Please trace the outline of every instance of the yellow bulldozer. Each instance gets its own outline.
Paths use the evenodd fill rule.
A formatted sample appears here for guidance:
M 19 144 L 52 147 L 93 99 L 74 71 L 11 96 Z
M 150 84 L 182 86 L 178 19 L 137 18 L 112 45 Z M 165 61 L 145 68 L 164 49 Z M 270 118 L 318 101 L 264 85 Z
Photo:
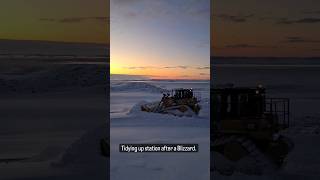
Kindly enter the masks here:
M 164 93 L 163 96 L 161 100 L 156 102 L 148 103 L 141 105 L 141 111 L 150 112 L 156 113 L 169 114 L 177 116 L 191 116 L 198 115 L 199 111 L 200 111 L 201 107 L 199 104 L 200 100 L 199 97 L 196 97 L 192 89 L 188 89 L 180 88 L 179 89 L 175 89 L 170 92 L 172 93 Z
M 263 174 L 268 171 L 273 171 L 281 167 L 284 163 L 287 155 L 293 147 L 292 141 L 281 134 L 282 130 L 288 128 L 290 116 L 289 109 L 289 99 L 285 98 L 266 98 L 266 89 L 261 86 L 255 88 L 228 87 L 211 89 L 211 168 L 213 173 L 217 172 L 223 175 L 231 175 L 235 172 L 240 172 L 246 174 Z

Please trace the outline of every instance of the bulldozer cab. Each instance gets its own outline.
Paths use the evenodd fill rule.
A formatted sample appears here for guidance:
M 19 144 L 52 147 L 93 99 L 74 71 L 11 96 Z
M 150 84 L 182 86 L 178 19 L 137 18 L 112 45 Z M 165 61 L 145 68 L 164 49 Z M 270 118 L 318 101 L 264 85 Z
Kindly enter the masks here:
M 214 129 L 217 129 L 220 123 L 226 121 L 232 120 L 233 124 L 237 121 L 242 121 L 247 124 L 260 121 L 262 119 L 268 118 L 269 123 L 273 125 L 274 127 L 277 126 L 277 129 L 283 129 L 289 127 L 289 99 L 285 98 L 266 98 L 266 93 L 265 88 L 261 87 L 253 88 L 219 88 L 211 89 L 211 106 L 211 115 L 213 123 L 212 124 Z
M 256 117 L 260 116 L 264 113 L 265 107 L 265 89 L 263 88 L 252 89 L 248 88 L 226 88 L 224 89 L 213 89 L 213 104 L 216 112 L 212 115 L 217 115 L 219 118 L 221 120 L 233 118 L 250 117 L 248 116 Z
M 186 99 L 193 98 L 194 96 L 193 90 L 191 89 L 187 89 L 179 88 L 181 89 L 176 89 L 172 90 L 172 96 L 175 100 Z

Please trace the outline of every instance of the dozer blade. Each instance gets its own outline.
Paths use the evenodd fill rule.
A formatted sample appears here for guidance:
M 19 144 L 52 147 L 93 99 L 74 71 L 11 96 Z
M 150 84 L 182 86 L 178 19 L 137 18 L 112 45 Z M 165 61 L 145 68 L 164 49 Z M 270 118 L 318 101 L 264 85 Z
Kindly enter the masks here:
M 168 107 L 160 106 L 159 107 L 159 102 L 152 102 L 154 103 L 149 103 L 142 105 L 141 106 L 141 111 L 149 112 L 154 113 L 169 114 L 180 117 L 185 116 L 191 117 L 197 115 L 197 113 L 187 105 L 176 105 Z
M 270 172 L 274 170 L 276 166 L 262 153 L 260 151 L 253 142 L 247 139 L 242 137 L 231 136 L 229 137 L 224 137 L 214 140 L 212 147 L 211 154 L 213 166 L 212 170 L 217 172 L 223 175 L 227 175 L 227 176 L 231 175 L 235 172 L 239 172 L 244 174 L 253 175 L 261 175 Z

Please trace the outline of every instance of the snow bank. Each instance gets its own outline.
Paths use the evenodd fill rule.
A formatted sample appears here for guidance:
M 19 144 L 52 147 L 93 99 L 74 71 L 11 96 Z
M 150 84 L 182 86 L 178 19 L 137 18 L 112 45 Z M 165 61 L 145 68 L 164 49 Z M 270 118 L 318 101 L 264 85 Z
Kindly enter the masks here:
M 113 81 L 130 81 L 137 80 L 135 81 L 142 80 L 151 80 L 148 77 L 140 75 L 134 75 L 118 74 L 111 74 L 110 76 L 110 80 Z
M 53 91 L 55 92 L 66 88 L 77 88 L 99 86 L 106 86 L 106 67 L 101 65 L 77 65 L 62 64 L 58 65 L 51 65 L 40 69 L 34 72 L 26 73 L 18 73 L 14 75 L 0 76 L 0 92 L 21 93 L 33 93 Z
M 107 127 L 104 125 L 102 126 L 94 129 L 86 133 L 66 149 L 59 161 L 57 162 L 52 163 L 52 166 L 57 167 L 67 167 L 65 166 L 73 167 L 86 165 L 89 168 L 99 169 L 98 165 L 104 167 L 106 162 L 106 159 L 101 155 L 100 148 L 100 140 L 109 136 L 107 133 Z
M 111 91 L 114 92 L 144 92 L 159 93 L 167 91 L 167 90 L 151 84 L 144 82 L 122 82 L 120 83 L 115 83 L 111 84 Z

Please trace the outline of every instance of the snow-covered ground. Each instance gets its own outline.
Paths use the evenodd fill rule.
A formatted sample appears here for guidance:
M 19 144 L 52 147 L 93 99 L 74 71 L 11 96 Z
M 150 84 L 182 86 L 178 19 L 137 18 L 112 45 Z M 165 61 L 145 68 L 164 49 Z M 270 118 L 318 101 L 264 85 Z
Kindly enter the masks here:
M 110 133 L 111 143 L 110 173 L 112 180 L 121 180 L 130 179 L 135 180 L 142 179 L 155 180 L 162 179 L 171 180 L 182 179 L 186 180 L 203 179 L 209 179 L 209 163 L 210 158 L 209 145 L 209 135 L 210 131 L 209 118 L 209 81 L 180 81 L 130 80 L 120 80 L 119 77 L 113 77 L 111 83 L 111 125 Z M 152 102 L 161 100 L 163 90 L 169 90 L 175 88 L 193 88 L 196 93 L 201 94 L 201 103 L 202 109 L 198 117 L 177 117 L 170 115 L 141 112 L 139 104 L 144 101 Z M 199 152 L 193 153 L 146 153 L 136 154 L 119 152 L 119 143 L 136 144 L 153 144 L 188 143 L 199 144 Z
M 317 64 L 317 60 L 313 58 L 312 63 L 299 59 L 293 61 L 286 59 L 275 61 L 262 60 L 262 61 L 252 59 L 249 65 L 244 62 L 235 60 L 233 61 L 223 60 L 223 63 L 217 63 L 214 67 L 213 75 L 215 84 L 221 84 L 232 83 L 236 86 L 247 86 L 254 87 L 259 84 L 266 86 L 268 97 L 279 97 L 290 98 L 290 113 L 291 117 L 290 128 L 282 133 L 294 141 L 295 147 L 288 157 L 287 162 L 284 167 L 273 174 L 268 174 L 261 176 L 252 176 L 236 173 L 231 176 L 223 176 L 216 173 L 211 178 L 216 180 L 223 179 L 229 180 L 256 179 L 270 180 L 273 179 L 288 179 L 299 180 L 320 179 L 320 158 L 319 154 L 320 150 L 320 116 L 319 112 L 320 96 L 320 79 L 318 78 L 320 74 L 320 68 Z
M 26 64 L 19 66 L 1 66 L 0 81 L 0 179 L 108 179 L 108 171 L 107 159 L 99 155 L 99 138 L 108 136 L 106 124 L 107 110 L 105 87 L 105 65 L 74 65 L 70 64 L 48 65 L 33 65 L 25 68 Z M 125 82 L 124 76 L 113 79 L 111 83 L 111 115 L 111 179 L 209 179 L 209 83 L 202 81 L 152 81 L 142 77 L 135 77 Z M 213 179 L 266 179 L 292 179 L 296 180 L 319 179 L 320 155 L 320 115 L 319 111 L 320 95 L 320 66 L 262 66 L 258 64 L 247 66 L 242 63 L 241 67 L 232 65 L 226 66 L 216 66 L 214 72 L 215 76 L 214 83 L 219 84 L 233 83 L 238 86 L 254 86 L 262 83 L 267 89 L 269 96 L 290 98 L 291 106 L 291 117 L 290 128 L 283 133 L 294 141 L 295 147 L 288 157 L 286 166 L 274 173 L 262 176 L 251 176 L 237 173 L 232 176 L 213 175 Z M 142 101 L 152 101 L 161 99 L 163 89 L 172 89 L 178 87 L 191 87 L 201 95 L 203 109 L 198 117 L 176 117 L 167 115 L 144 113 L 137 110 L 135 105 Z M 118 152 L 119 143 L 198 143 L 200 152 L 196 153 L 159 153 L 127 154 Z M 5 163 L 8 158 L 21 159 L 13 162 Z
M 0 179 L 103 179 L 108 179 L 108 159 L 100 155 L 99 143 L 101 138 L 108 137 L 107 116 L 108 105 L 106 99 L 106 65 L 95 65 L 39 63 L 34 64 L 22 63 L 22 58 L 16 67 L 11 64 L 3 63 L 7 68 L 0 69 L 0 118 L 1 122 L 0 131 Z

